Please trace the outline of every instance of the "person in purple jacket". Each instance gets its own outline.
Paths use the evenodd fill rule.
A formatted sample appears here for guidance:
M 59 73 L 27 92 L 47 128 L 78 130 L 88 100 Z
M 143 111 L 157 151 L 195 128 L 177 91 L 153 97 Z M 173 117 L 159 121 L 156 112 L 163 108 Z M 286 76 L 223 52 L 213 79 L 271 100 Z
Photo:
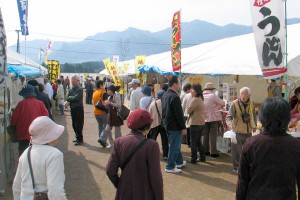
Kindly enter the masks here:
M 145 135 L 149 132 L 150 126 L 153 120 L 150 115 L 149 112 L 143 109 L 136 109 L 130 113 L 127 122 L 127 127 L 132 130 L 128 135 L 117 138 L 114 142 L 113 149 L 106 167 L 106 173 L 109 178 L 117 190 L 115 199 L 146 200 L 164 200 L 163 189 L 163 182 L 160 164 L 160 152 L 158 143 L 154 140 L 145 138 Z M 118 174 L 119 167 L 122 170 L 121 174 Z
M 263 127 L 262 133 L 248 138 L 244 144 L 241 152 L 236 193 L 236 199 L 239 200 L 257 199 L 270 200 L 293 200 L 300 199 L 300 140 L 289 135 L 286 131 L 291 117 L 289 103 L 281 97 L 272 97 L 266 99 L 261 106 L 259 114 L 259 119 Z

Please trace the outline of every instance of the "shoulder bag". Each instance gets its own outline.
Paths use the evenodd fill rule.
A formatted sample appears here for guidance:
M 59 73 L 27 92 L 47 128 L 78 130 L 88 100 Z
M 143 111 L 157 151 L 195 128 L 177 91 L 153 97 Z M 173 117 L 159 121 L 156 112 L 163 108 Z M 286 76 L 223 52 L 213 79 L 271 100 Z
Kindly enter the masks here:
M 108 113 L 108 109 L 102 104 L 102 100 L 101 99 L 105 100 L 106 98 L 107 100 L 107 95 L 104 91 L 104 94 L 103 92 L 101 97 L 100 95 L 100 98 L 98 102 L 97 102 L 95 106 L 96 108 L 105 112 Z
M 123 172 L 129 162 L 135 153 L 150 139 L 146 138 L 144 139 L 134 148 L 130 154 L 122 164 L 120 162 L 120 167 L 122 171 Z
M 33 172 L 31 162 L 31 154 L 30 156 L 32 146 L 30 146 L 28 150 L 27 155 L 29 166 L 32 182 L 33 187 L 33 191 L 35 188 L 35 184 Z M 49 200 L 48 197 L 47 192 L 38 192 L 34 191 L 34 199 L 32 200 Z
M 127 107 L 122 104 L 120 109 L 119 110 L 117 114 L 122 120 L 126 120 L 128 117 L 130 113 L 130 111 Z
M 155 105 L 159 118 L 161 122 L 161 126 L 163 126 L 163 121 L 158 108 L 156 100 L 155 101 Z
M 10 137 L 10 139 L 12 143 L 16 143 L 18 142 L 17 137 L 17 131 L 16 126 L 10 125 L 7 127 L 7 131 Z

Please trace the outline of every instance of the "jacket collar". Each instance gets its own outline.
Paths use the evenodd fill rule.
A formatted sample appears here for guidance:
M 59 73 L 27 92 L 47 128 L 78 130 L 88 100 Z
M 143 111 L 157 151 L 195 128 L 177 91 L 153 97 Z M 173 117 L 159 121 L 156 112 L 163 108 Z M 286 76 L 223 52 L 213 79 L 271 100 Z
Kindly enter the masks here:
M 178 96 L 178 92 L 171 88 L 168 89 L 168 90 L 177 94 Z

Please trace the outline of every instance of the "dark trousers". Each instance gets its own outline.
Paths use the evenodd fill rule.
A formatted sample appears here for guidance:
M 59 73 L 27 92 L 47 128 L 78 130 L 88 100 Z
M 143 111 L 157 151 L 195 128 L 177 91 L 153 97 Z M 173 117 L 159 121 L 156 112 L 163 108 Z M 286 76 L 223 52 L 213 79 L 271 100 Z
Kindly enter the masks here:
M 238 170 L 239 166 L 239 160 L 242 149 L 243 146 L 247 139 L 252 135 L 251 133 L 245 134 L 236 133 L 236 138 L 237 142 L 236 144 L 232 143 L 231 144 L 232 161 L 233 165 L 233 169 Z
M 212 122 L 206 122 L 205 125 L 203 133 L 204 137 L 203 138 L 203 145 L 207 153 L 210 152 L 210 154 L 218 154 L 217 147 L 217 139 L 218 131 L 219 121 L 214 121 Z
M 165 129 L 159 125 L 160 126 L 155 127 L 150 129 L 149 134 L 148 134 L 150 139 L 152 139 L 156 140 L 159 133 L 160 133 L 162 145 L 163 157 L 168 157 L 169 148 L 168 143 L 168 139 Z
M 202 125 L 192 125 L 190 126 L 191 142 L 191 161 L 195 161 L 194 162 L 198 159 L 197 152 L 198 150 L 200 154 L 200 157 L 205 157 L 205 150 L 202 144 L 201 138 L 203 129 L 205 127 Z
M 92 99 L 93 91 L 86 91 L 86 104 L 92 104 Z
M 28 148 L 30 141 L 31 140 L 18 140 L 18 144 L 19 156 L 20 157 L 26 148 Z
M 83 142 L 83 137 L 82 133 L 84 122 L 84 112 L 83 107 L 77 107 L 75 108 L 71 108 L 71 112 L 72 124 L 73 129 L 75 133 L 76 139 L 79 142 Z

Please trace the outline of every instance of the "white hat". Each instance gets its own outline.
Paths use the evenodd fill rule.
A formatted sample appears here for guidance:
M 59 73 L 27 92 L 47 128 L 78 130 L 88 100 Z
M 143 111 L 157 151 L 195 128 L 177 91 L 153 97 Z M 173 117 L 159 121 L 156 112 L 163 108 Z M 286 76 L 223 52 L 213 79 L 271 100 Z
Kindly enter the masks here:
M 213 84 L 214 83 L 206 83 L 204 89 L 205 90 L 212 90 L 216 89 Z
M 46 144 L 55 140 L 62 134 L 64 130 L 64 126 L 59 125 L 52 121 L 49 117 L 45 116 L 41 116 L 39 117 L 38 117 L 33 121 L 29 127 L 29 132 L 31 136 L 31 143 L 34 144 Z
M 140 84 L 140 80 L 138 79 L 132 79 L 132 81 L 128 84 L 135 84 L 133 83 Z

